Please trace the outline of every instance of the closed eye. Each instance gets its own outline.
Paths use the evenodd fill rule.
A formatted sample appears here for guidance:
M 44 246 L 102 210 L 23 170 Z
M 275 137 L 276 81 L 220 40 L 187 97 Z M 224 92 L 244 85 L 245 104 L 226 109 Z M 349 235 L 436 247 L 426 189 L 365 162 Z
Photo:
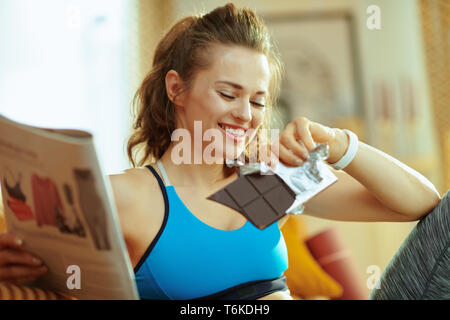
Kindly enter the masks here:
M 262 104 L 255 102 L 250 102 L 254 105 L 260 107 L 266 107 L 264 106 L 266 105 Z
M 228 99 L 232 100 L 236 98 L 233 96 L 228 95 L 223 93 L 219 91 L 218 93 L 223 97 L 227 99 Z
M 234 100 L 236 97 L 225 94 L 222 92 L 218 91 L 219 94 L 226 99 L 230 100 Z M 250 103 L 258 107 L 265 107 L 265 105 L 257 102 L 251 101 Z

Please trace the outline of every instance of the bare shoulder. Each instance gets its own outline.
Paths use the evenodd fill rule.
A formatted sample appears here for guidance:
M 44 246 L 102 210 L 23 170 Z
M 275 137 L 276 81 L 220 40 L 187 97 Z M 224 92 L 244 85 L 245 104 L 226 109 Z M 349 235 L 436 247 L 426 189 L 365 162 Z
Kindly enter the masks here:
M 139 254 L 142 250 L 142 246 L 146 246 L 156 235 L 162 223 L 164 216 L 164 200 L 158 182 L 150 171 L 146 168 L 129 168 L 118 174 L 109 175 L 110 180 L 114 195 L 115 202 L 123 234 L 132 260 L 134 260 L 134 253 Z
M 116 202 L 116 205 L 121 205 L 128 206 L 134 204 L 141 194 L 150 191 L 151 194 L 155 193 L 159 187 L 157 181 L 149 171 L 147 168 L 129 168 L 118 174 L 109 175 L 110 181 L 113 189 Z

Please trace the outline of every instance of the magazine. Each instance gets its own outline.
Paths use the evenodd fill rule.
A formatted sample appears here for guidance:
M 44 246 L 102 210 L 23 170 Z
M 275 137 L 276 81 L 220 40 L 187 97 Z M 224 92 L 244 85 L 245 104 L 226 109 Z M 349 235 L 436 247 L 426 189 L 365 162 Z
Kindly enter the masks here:
M 25 241 L 22 248 L 43 260 L 50 271 L 30 285 L 58 292 L 79 299 L 139 299 L 133 271 L 121 230 L 109 180 L 102 171 L 96 152 L 92 134 L 86 131 L 66 129 L 48 129 L 22 124 L 0 115 L 0 180 L 7 230 Z

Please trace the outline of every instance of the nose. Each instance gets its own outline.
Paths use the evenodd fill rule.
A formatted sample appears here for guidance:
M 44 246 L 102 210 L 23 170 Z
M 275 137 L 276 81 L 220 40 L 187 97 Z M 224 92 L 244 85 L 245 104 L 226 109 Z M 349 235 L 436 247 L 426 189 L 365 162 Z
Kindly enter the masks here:
M 252 111 L 250 103 L 248 100 L 242 99 L 236 106 L 232 111 L 232 114 L 234 118 L 238 119 L 242 122 L 250 122 L 252 119 L 252 115 L 251 111 Z

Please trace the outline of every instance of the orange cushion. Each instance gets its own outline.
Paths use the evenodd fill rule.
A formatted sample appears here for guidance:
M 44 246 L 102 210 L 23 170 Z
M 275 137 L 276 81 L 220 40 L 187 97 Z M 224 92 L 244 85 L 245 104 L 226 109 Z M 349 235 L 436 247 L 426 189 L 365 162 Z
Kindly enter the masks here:
M 311 254 L 304 241 L 308 238 L 305 219 L 300 215 L 294 215 L 289 217 L 281 229 L 285 240 L 288 252 L 288 258 L 289 266 L 285 273 L 287 284 L 292 295 L 307 299 L 313 299 L 316 297 L 327 297 L 331 298 L 341 296 L 343 291 L 341 285 L 332 278 L 329 274 L 325 272 Z

